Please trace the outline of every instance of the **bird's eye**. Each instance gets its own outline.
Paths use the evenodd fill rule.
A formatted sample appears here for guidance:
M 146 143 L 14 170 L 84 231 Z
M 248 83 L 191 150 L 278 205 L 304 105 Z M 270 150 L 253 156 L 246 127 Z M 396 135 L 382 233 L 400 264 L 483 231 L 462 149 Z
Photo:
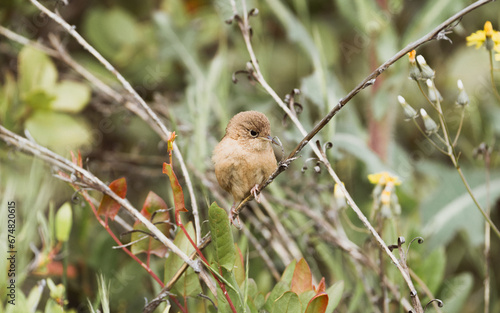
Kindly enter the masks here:
M 256 137 L 260 134 L 259 133 L 253 130 L 250 130 L 250 133 L 252 137 Z

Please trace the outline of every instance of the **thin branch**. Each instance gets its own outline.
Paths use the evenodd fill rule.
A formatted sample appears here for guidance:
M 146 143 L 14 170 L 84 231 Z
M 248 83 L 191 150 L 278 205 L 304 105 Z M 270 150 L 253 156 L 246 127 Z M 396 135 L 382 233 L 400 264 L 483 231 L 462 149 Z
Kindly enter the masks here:
M 150 313 L 154 311 L 167 295 L 168 297 L 169 292 L 173 286 L 187 269 L 189 264 L 183 263 L 182 265 L 170 280 L 155 298 L 146 305 L 143 310 L 143 313 Z M 211 236 L 209 232 L 206 236 L 202 238 L 201 243 L 198 247 L 199 250 L 203 250 L 211 241 Z M 189 257 L 193 261 L 197 254 L 195 250 Z
M 128 200 L 120 197 L 115 193 L 105 184 L 94 175 L 88 171 L 78 166 L 67 159 L 55 153 L 44 147 L 30 141 L 8 130 L 0 124 L 0 139 L 12 146 L 24 152 L 32 155 L 69 173 L 76 178 L 76 181 L 107 195 L 117 202 L 129 213 L 136 219 L 143 223 L 149 231 L 157 237 L 160 242 L 170 249 L 197 272 L 200 272 L 200 265 L 192 260 L 158 229 L 135 208 L 130 204 Z
M 447 38 L 444 32 L 448 31 L 452 23 L 470 11 L 493 0 L 480 0 L 469 6 L 448 19 L 426 35 L 422 37 L 418 40 L 408 45 L 391 58 L 384 63 L 368 76 L 354 89 L 345 97 L 341 99 L 335 107 L 315 126 L 311 132 L 307 133 L 295 114 L 293 114 L 285 103 L 269 85 L 261 73 L 258 62 L 251 43 L 251 30 L 248 20 L 248 15 L 245 0 L 242 0 L 243 8 L 243 18 L 239 17 L 238 12 L 234 12 L 237 21 L 242 34 L 249 54 L 251 59 L 252 75 L 253 77 L 288 115 L 302 134 L 305 136 L 295 149 L 291 152 L 287 160 L 285 167 L 281 161 L 277 169 L 265 183 L 258 187 L 257 194 L 266 186 L 278 175 L 283 172 L 307 143 L 309 143 L 313 151 L 318 157 L 327 167 L 329 173 L 345 195 L 348 203 L 368 230 L 369 230 L 380 246 L 387 254 L 399 270 L 409 288 L 413 306 L 419 313 L 423 311 L 419 298 L 409 275 L 388 248 L 385 243 L 353 200 L 334 171 L 326 158 L 314 144 L 310 141 L 355 95 L 368 86 L 372 85 L 375 79 L 390 66 L 402 57 L 419 46 L 430 40 Z M 245 203 L 252 199 L 254 195 L 250 195 L 242 201 L 236 209 L 236 216 L 241 210 Z
M 158 129 L 160 137 L 166 142 L 170 136 L 170 133 L 154 111 L 146 103 L 132 87 L 128 81 L 92 46 L 76 31 L 74 27 L 69 24 L 58 15 L 48 9 L 36 0 L 30 0 L 37 8 L 65 29 L 72 37 L 76 39 L 79 44 L 91 54 L 110 72 L 116 77 L 125 89 L 140 106 L 152 122 L 154 126 L 153 129 Z M 179 162 L 185 181 L 187 187 L 191 198 L 192 212 L 195 222 L 195 229 L 197 236 L 197 241 L 201 240 L 201 229 L 199 215 L 196 198 L 190 177 L 182 155 L 176 143 L 174 141 L 174 153 Z
M 479 0 L 468 6 L 454 15 L 452 16 L 419 39 L 409 44 L 377 68 L 344 97 L 337 104 L 302 140 L 291 153 L 290 156 L 294 156 L 298 154 L 302 148 L 304 142 L 308 142 L 340 111 L 351 99 L 368 85 L 372 81 L 398 60 L 411 51 L 417 48 L 427 42 L 436 39 L 441 39 L 443 35 L 443 31 L 447 31 L 454 22 L 477 8 L 495 0 Z
M 47 54 L 53 57 L 59 58 L 59 54 L 55 50 L 51 49 L 40 43 L 35 41 L 29 40 L 29 39 L 10 30 L 0 25 L 0 34 L 3 35 L 11 40 L 19 43 L 23 45 L 30 46 L 42 51 Z

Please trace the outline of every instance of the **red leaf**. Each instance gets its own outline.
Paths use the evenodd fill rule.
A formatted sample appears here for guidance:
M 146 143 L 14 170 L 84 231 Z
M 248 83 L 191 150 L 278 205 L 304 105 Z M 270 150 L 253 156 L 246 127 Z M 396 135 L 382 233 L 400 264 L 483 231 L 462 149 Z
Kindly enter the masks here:
M 322 293 L 315 296 L 310 300 L 306 309 L 305 313 L 325 313 L 326 310 L 328 305 L 329 298 L 327 294 L 326 293 Z
M 291 285 L 291 290 L 299 295 L 304 292 L 313 290 L 312 281 L 312 276 L 311 271 L 307 263 L 303 257 L 297 263 L 293 275 Z
M 166 220 L 170 220 L 169 219 L 169 216 L 167 211 L 168 207 L 162 198 L 152 191 L 150 191 L 144 203 L 142 210 L 141 209 L 141 214 L 148 219 L 151 219 L 152 214 L 157 211 L 161 210 L 166 211 L 160 213 L 156 214 L 153 222 L 157 222 L 160 221 L 165 220 L 165 219 L 162 219 L 158 218 L 158 214 L 167 213 L 166 217 Z M 136 224 L 141 222 L 140 221 L 136 221 Z
M 75 156 L 73 152 L 74 151 L 70 151 L 71 156 L 72 160 L 73 163 L 80 167 L 82 167 L 83 162 L 82 161 L 81 152 L 82 151 L 78 150 L 78 155 L 76 158 Z
M 102 200 L 98 209 L 98 214 L 103 215 L 112 219 L 116 216 L 121 206 L 121 205 L 109 196 L 105 194 Z M 110 189 L 120 197 L 125 198 L 127 190 L 126 178 L 121 178 L 114 181 L 109 185 Z
M 323 277 L 317 287 L 312 286 L 316 294 L 325 293 L 326 291 L 325 278 Z
M 175 211 L 176 221 L 180 222 L 180 217 L 179 212 L 189 212 L 185 207 L 183 191 L 181 186 L 170 164 L 165 162 L 163 165 L 163 173 L 168 175 L 170 180 L 170 184 L 173 192 L 175 207 Z
M 167 206 L 163 199 L 153 192 L 150 191 L 144 203 L 141 214 L 149 220 L 151 220 L 153 213 L 157 212 L 152 220 L 153 223 L 156 223 L 156 227 L 164 234 L 168 236 L 171 227 L 170 223 L 158 223 L 161 222 L 169 221 L 170 219 Z M 132 254 L 147 253 L 155 254 L 160 257 L 164 257 L 168 251 L 168 248 L 158 241 L 153 239 L 151 236 L 132 245 Z M 149 231 L 141 222 L 137 220 L 134 225 L 134 229 L 149 232 Z M 145 234 L 140 232 L 134 232 L 132 235 L 131 241 L 137 240 L 145 236 Z

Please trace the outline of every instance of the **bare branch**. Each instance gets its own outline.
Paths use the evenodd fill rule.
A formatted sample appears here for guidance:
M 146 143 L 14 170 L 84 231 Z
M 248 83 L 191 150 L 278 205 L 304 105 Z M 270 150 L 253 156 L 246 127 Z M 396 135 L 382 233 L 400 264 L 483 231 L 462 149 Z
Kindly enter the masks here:
M 200 265 L 192 260 L 158 229 L 135 208 L 130 204 L 128 200 L 120 197 L 115 193 L 105 184 L 94 175 L 86 170 L 78 166 L 67 159 L 59 155 L 44 147 L 30 141 L 8 130 L 0 125 L 0 139 L 10 145 L 15 147 L 23 152 L 34 155 L 34 156 L 43 160 L 48 163 L 53 165 L 59 169 L 67 172 L 80 183 L 103 193 L 109 196 L 118 203 L 129 213 L 136 219 L 142 222 L 149 231 L 157 237 L 160 242 L 170 249 L 197 272 L 200 272 Z
M 37 8 L 65 29 L 70 35 L 76 39 L 78 43 L 90 53 L 109 71 L 116 77 L 125 89 L 139 105 L 149 120 L 153 123 L 154 127 L 153 127 L 164 141 L 167 142 L 170 135 L 170 133 L 157 115 L 146 103 L 132 87 L 128 81 L 92 46 L 76 31 L 74 27 L 69 24 L 63 19 L 60 16 L 49 10 L 36 0 L 30 0 Z M 201 239 L 201 231 L 200 222 L 196 198 L 190 177 L 182 155 L 176 143 L 174 141 L 174 154 L 179 162 L 191 200 L 192 212 L 195 222 L 195 229 L 198 243 Z M 142 115 L 140 115 L 144 119 Z

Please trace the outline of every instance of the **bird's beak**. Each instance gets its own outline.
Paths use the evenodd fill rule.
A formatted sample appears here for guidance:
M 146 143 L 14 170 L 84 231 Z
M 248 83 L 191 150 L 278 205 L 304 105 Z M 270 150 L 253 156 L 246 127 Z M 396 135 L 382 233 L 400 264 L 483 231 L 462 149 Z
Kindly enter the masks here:
M 269 136 L 268 135 L 265 139 L 270 141 L 272 143 L 278 146 L 279 146 L 279 144 L 273 137 Z

